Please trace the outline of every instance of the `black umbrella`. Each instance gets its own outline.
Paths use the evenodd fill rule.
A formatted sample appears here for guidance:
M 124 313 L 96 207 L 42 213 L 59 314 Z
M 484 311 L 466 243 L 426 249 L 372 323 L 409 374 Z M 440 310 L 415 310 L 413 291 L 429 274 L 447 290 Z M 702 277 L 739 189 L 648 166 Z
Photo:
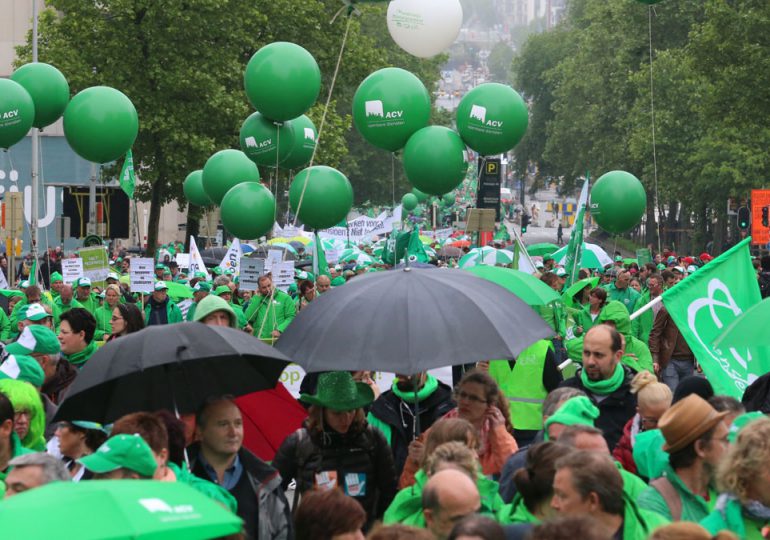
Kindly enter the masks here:
M 400 270 L 365 274 L 320 296 L 302 310 L 277 342 L 276 347 L 308 371 L 345 370 L 373 370 L 412 374 L 439 367 L 493 359 L 512 359 L 533 342 L 552 335 L 553 331 L 532 309 L 517 297 L 500 286 L 461 270 L 404 268 Z
M 270 245 L 266 246 L 257 246 L 254 251 L 249 254 L 249 257 L 254 258 L 267 258 L 268 251 L 273 250 L 278 250 L 283 251 L 283 259 L 289 261 L 293 261 L 298 258 L 296 254 L 282 246 Z
M 459 248 L 451 246 L 445 246 L 437 251 L 437 256 L 441 258 L 461 258 L 464 254 L 463 250 Z
M 110 342 L 98 350 L 81 370 L 56 415 L 56 420 L 88 420 L 107 424 L 130 412 L 158 410 L 162 408 L 181 413 L 195 412 L 207 396 L 229 394 L 237 396 L 275 387 L 288 361 L 283 354 L 248 334 L 231 328 L 209 326 L 199 323 L 180 323 L 171 325 L 153 326 Z

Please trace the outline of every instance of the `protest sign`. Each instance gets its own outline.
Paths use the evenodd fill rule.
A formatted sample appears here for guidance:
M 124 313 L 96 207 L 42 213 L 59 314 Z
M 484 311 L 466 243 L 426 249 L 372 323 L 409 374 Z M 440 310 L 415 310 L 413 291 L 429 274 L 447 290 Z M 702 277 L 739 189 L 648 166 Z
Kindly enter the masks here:
M 177 253 L 175 259 L 179 268 L 185 270 L 189 269 L 190 261 L 190 253 Z
M 639 268 L 648 263 L 653 262 L 651 251 L 649 248 L 636 249 L 636 256 Z
M 338 250 L 334 249 L 329 249 L 325 251 L 326 260 L 327 264 L 336 264 L 339 260 L 340 253 Z
M 294 281 L 294 263 L 290 261 L 274 263 L 273 264 L 270 269 L 272 276 L 272 280 L 275 287 L 285 292 Z
M 265 268 L 268 272 L 272 271 L 272 267 L 274 264 L 281 263 L 283 259 L 283 251 L 279 250 L 269 249 L 267 253 L 265 264 Z
M 109 263 L 106 249 L 102 245 L 90 248 L 81 248 L 79 252 L 83 265 L 83 276 L 88 277 L 91 281 L 93 286 L 104 287 L 104 282 L 109 272 Z
M 130 284 L 132 292 L 147 293 L 152 293 L 154 289 L 154 282 L 155 280 L 153 258 L 131 258 L 130 260 Z
M 245 258 L 241 260 L 241 264 L 239 282 L 239 287 L 241 290 L 254 291 L 258 290 L 258 278 L 265 273 L 265 259 L 249 258 Z
M 239 276 L 240 266 L 240 261 L 242 257 L 242 251 L 239 239 L 235 238 L 218 267 L 225 271 L 232 270 L 235 276 Z
M 68 284 L 74 283 L 79 277 L 83 276 L 83 260 L 80 258 L 68 258 L 61 261 L 63 281 Z

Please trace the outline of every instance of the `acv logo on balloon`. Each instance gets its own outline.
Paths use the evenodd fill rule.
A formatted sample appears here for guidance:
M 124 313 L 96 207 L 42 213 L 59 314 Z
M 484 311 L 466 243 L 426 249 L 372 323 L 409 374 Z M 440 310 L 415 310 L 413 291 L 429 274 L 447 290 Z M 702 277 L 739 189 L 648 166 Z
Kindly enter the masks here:
M 12 110 L 4 112 L 1 118 L 4 120 L 9 119 L 15 119 L 19 117 L 19 109 L 14 109 L 16 110 Z
M 482 123 L 485 126 L 491 128 L 489 131 L 502 131 L 503 121 L 497 120 L 487 120 L 486 118 L 487 108 L 479 105 L 472 105 L 470 113 L 470 118 L 475 119 Z
M 266 148 L 272 146 L 272 139 L 270 138 L 257 143 L 254 137 L 246 137 L 245 140 L 247 148 Z
M 372 117 L 377 117 L 385 119 L 399 119 L 403 117 L 403 110 L 385 112 L 383 109 L 383 104 L 381 100 L 365 101 L 365 114 L 367 118 Z

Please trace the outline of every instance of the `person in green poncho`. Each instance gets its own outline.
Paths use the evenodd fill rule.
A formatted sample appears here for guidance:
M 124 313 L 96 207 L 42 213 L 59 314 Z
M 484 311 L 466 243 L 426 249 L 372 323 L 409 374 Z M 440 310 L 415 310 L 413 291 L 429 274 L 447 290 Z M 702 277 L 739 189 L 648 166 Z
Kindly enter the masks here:
M 96 330 L 96 318 L 85 308 L 73 308 L 61 315 L 61 320 L 59 332 L 59 339 L 63 358 L 79 369 L 83 367 L 97 349 L 94 334 Z
M 634 501 L 624 494 L 622 477 L 610 457 L 597 452 L 587 451 L 575 451 L 557 460 L 555 465 L 556 471 L 553 483 L 554 494 L 551 505 L 558 514 L 563 516 L 588 515 L 600 522 L 614 537 L 626 540 L 645 540 L 657 525 L 663 524 L 661 520 L 657 522 L 641 512 Z

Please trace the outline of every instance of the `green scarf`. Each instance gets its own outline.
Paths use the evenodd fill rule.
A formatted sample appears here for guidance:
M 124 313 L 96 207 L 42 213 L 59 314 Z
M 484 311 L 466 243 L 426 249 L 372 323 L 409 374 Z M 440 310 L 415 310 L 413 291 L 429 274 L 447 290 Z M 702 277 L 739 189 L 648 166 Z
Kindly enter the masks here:
M 97 348 L 96 342 L 92 340 L 83 350 L 78 352 L 71 355 L 64 355 L 64 358 L 70 362 L 70 363 L 78 368 L 82 368 L 85 364 L 95 352 Z
M 609 379 L 598 381 L 593 381 L 588 378 L 584 368 L 581 372 L 580 376 L 584 387 L 594 394 L 603 395 L 607 395 L 612 393 L 620 387 L 625 378 L 625 372 L 622 364 L 618 363 L 613 374 Z
M 438 382 L 436 378 L 429 374 L 427 374 L 425 383 L 421 389 L 417 392 L 415 401 L 415 393 L 412 389 L 405 392 L 400 390 L 397 386 L 397 381 L 393 380 L 392 389 L 393 393 L 399 398 L 405 402 L 413 404 L 417 401 L 423 401 L 429 397 L 438 387 Z

